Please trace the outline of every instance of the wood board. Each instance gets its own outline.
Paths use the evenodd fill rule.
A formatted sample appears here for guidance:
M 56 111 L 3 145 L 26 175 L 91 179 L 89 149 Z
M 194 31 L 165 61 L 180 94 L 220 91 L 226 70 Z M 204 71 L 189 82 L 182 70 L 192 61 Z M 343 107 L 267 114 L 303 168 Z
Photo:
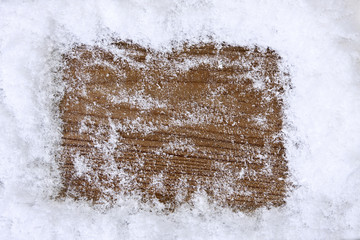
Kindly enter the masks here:
M 228 206 L 236 210 L 250 211 L 261 207 L 282 206 L 285 202 L 288 170 L 282 133 L 283 123 L 283 100 L 288 76 L 278 68 L 282 58 L 274 51 L 257 47 L 245 47 L 211 43 L 192 45 L 186 43 L 180 48 L 175 48 L 171 51 L 156 51 L 130 42 L 118 41 L 105 48 L 79 45 L 63 57 L 65 64 L 63 80 L 66 84 L 65 94 L 60 104 L 63 124 L 62 151 L 59 161 L 61 166 L 63 186 L 59 196 L 91 201 L 96 204 L 113 202 L 121 195 L 138 195 L 144 201 L 159 201 L 172 210 L 183 203 L 191 204 L 194 194 L 205 193 L 211 201 L 222 206 Z

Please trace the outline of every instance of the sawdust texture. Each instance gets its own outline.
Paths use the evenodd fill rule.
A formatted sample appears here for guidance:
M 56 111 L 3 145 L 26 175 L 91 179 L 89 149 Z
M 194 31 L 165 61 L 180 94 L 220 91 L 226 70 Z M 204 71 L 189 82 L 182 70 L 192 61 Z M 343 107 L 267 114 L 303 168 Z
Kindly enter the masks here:
M 156 51 L 128 42 L 115 42 L 106 48 L 82 45 L 74 47 L 63 59 L 66 65 L 63 79 L 66 84 L 65 94 L 60 104 L 63 124 L 62 151 L 59 161 L 61 165 L 63 188 L 58 196 L 87 200 L 97 204 L 113 202 L 121 195 L 135 195 L 146 201 L 163 203 L 171 210 L 184 203 L 191 204 L 195 194 L 206 194 L 210 201 L 222 206 L 228 206 L 236 210 L 250 211 L 261 207 L 282 206 L 285 202 L 288 170 L 282 133 L 283 123 L 283 100 L 287 82 L 287 74 L 279 70 L 280 58 L 276 52 L 268 48 L 231 46 L 226 44 L 212 44 L 184 45 L 167 52 Z

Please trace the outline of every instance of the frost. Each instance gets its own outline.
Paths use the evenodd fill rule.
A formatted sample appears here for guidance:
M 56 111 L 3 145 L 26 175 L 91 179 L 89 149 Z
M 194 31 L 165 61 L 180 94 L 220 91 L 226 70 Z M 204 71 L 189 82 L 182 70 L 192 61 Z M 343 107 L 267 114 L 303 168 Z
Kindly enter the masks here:
M 80 176 L 81 176 L 91 171 L 91 163 L 85 158 L 78 153 L 75 156 L 74 166 L 76 171 L 76 174 Z
M 164 102 L 154 99 L 150 96 L 145 95 L 143 92 L 139 91 L 134 95 L 129 94 L 124 90 L 115 95 L 108 96 L 108 97 L 111 102 L 119 104 L 120 103 L 127 103 L 131 105 L 132 107 L 141 109 L 146 110 L 154 109 L 159 108 L 166 108 L 166 102 Z

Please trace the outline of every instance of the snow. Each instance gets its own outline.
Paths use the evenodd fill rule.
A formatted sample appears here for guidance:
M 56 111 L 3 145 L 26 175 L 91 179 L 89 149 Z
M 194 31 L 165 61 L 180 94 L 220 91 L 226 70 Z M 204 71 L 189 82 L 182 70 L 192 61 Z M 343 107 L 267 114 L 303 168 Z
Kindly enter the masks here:
M 330 0 L 326 1 L 244 0 L 239 1 L 207 0 L 146 1 L 138 0 L 118 1 L 114 0 L 64 1 L 14 1 L 0 1 L 0 239 L 234 239 L 351 239 L 360 238 L 360 105 L 360 78 L 359 57 L 360 3 L 356 0 Z M 51 198 L 58 187 L 59 176 L 54 159 L 60 132 L 56 103 L 61 96 L 61 76 L 56 76 L 60 54 L 71 48 L 74 43 L 94 44 L 105 38 L 115 37 L 134 41 L 156 49 L 169 50 L 172 42 L 210 40 L 241 45 L 256 44 L 273 48 L 282 56 L 290 72 L 294 89 L 288 95 L 286 114 L 287 154 L 293 182 L 298 187 L 290 194 L 286 207 L 270 210 L 262 209 L 252 214 L 234 213 L 227 209 L 219 209 L 209 204 L 200 195 L 193 210 L 184 207 L 169 215 L 164 215 L 139 204 L 135 199 L 122 199 L 117 207 L 110 209 L 95 209 L 83 202 L 57 201 Z

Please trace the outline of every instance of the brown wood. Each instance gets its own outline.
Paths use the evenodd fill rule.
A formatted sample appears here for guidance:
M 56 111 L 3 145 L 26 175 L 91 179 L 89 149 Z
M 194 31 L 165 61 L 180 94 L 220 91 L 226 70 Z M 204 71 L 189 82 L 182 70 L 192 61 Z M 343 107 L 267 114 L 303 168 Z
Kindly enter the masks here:
M 265 206 L 278 206 L 283 205 L 287 187 L 286 178 L 288 172 L 283 139 L 281 132 L 283 125 L 283 98 L 286 74 L 279 70 L 280 57 L 271 49 L 265 49 L 213 44 L 186 45 L 170 52 L 159 52 L 127 42 L 116 42 L 106 50 L 99 47 L 77 46 L 63 58 L 66 66 L 63 78 L 66 84 L 65 94 L 60 104 L 63 122 L 62 153 L 59 160 L 63 174 L 63 188 L 59 196 L 90 200 L 96 203 L 113 202 L 119 194 L 137 194 L 145 201 L 159 200 L 171 209 L 186 202 L 190 204 L 194 193 L 201 192 L 208 194 L 210 200 L 224 206 L 230 206 L 237 210 L 251 210 Z

